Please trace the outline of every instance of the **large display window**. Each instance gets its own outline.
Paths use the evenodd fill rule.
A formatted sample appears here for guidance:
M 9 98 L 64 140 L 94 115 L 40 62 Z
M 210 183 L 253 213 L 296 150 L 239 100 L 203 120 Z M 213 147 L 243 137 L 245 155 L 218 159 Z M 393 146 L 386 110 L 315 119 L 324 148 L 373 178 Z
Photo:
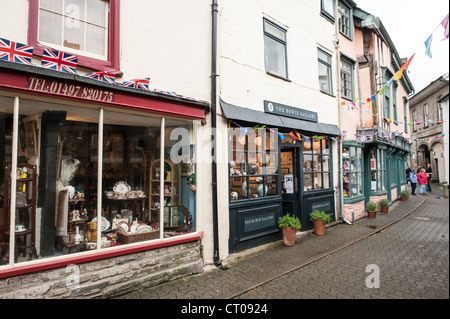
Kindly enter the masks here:
M 371 192 L 380 192 L 386 190 L 385 180 L 386 176 L 386 150 L 374 148 L 370 149 L 370 158 L 371 180 Z
M 310 191 L 324 189 L 328 189 L 332 187 L 331 180 L 332 173 L 331 158 L 331 145 L 328 139 L 323 138 L 319 139 L 311 137 L 304 137 L 303 145 L 303 179 L 304 191 Z
M 278 135 L 265 129 L 257 130 L 242 127 L 240 128 L 230 128 L 229 139 L 229 171 L 230 201 L 252 199 L 256 199 L 279 195 L 279 170 Z
M 18 98 L 0 97 L 0 249 L 1 265 L 11 265 L 40 258 L 96 251 L 157 239 L 162 240 L 195 231 L 196 170 L 195 159 L 196 123 L 191 120 L 168 118 L 144 112 L 82 105 L 69 105 Z
M 363 156 L 363 151 L 362 147 L 352 146 L 344 146 L 342 155 L 343 167 L 342 166 L 343 172 L 343 194 L 344 198 L 351 198 L 364 195 L 363 182 L 364 173 Z

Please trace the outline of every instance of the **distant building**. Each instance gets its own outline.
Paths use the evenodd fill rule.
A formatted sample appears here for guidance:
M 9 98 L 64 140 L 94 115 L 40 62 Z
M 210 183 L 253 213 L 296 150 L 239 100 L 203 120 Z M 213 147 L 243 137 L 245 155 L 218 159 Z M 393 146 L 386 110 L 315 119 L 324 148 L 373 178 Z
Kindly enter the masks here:
M 449 83 L 449 74 L 447 73 L 432 82 L 422 90 L 413 96 L 410 100 L 410 117 L 413 124 L 411 137 L 413 140 L 411 151 L 411 165 L 414 167 L 425 167 L 430 163 L 432 170 L 432 180 L 442 182 L 448 179 L 448 170 L 445 165 L 445 154 L 449 153 L 444 151 L 444 143 L 445 139 L 443 134 L 448 134 L 448 105 Z M 447 105 L 447 117 L 444 116 L 444 106 Z M 447 129 L 444 128 L 447 124 Z

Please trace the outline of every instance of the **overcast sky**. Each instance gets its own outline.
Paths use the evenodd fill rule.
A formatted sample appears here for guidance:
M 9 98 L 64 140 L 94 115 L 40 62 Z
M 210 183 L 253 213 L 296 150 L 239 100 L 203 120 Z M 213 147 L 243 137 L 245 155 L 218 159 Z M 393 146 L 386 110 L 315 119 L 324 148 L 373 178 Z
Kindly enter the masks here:
M 391 38 L 401 58 L 410 58 L 415 52 L 416 54 L 409 67 L 409 75 L 416 93 L 444 74 L 449 72 L 449 40 L 441 41 L 444 37 L 444 29 L 440 24 L 449 12 L 449 0 L 431 0 L 427 1 L 415 0 L 355 0 L 357 6 L 363 10 L 380 18 Z M 433 32 L 433 38 L 431 46 L 432 59 L 425 55 L 425 48 L 424 43 Z

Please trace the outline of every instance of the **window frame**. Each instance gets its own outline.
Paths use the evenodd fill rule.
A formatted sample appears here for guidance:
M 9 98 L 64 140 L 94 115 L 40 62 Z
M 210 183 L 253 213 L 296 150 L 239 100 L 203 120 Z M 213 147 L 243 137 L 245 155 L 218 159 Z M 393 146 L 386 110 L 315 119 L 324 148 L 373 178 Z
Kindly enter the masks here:
M 413 110 L 412 115 L 413 131 L 414 132 L 418 131 L 417 130 L 416 124 L 417 116 L 416 110 Z
M 398 117 L 397 100 L 397 93 L 398 85 L 395 81 L 393 84 L 392 100 L 393 110 L 393 119 L 394 123 L 398 124 Z
M 339 27 L 339 32 L 346 37 L 351 40 L 353 40 L 353 18 L 352 20 L 353 15 L 352 10 L 353 10 L 348 4 L 343 1 L 339 1 L 338 4 L 338 13 L 339 17 L 338 22 L 339 24 L 338 29 Z M 341 21 L 341 17 L 343 17 L 347 19 L 347 26 L 348 32 L 346 33 L 341 30 L 341 25 L 342 25 Z M 346 14 L 340 10 L 340 5 L 344 6 L 348 11 L 348 15 Z
M 321 0 L 321 15 L 331 22 L 334 23 L 335 19 L 335 1 L 333 0 Z M 332 3 L 333 8 L 333 12 L 329 12 L 325 9 L 324 2 L 327 1 L 328 1 Z
M 312 181 L 313 181 L 311 189 L 306 189 L 302 190 L 306 193 L 308 193 L 316 191 L 329 190 L 333 189 L 334 185 L 333 177 L 332 152 L 332 144 L 329 139 L 324 138 L 320 139 L 315 138 L 312 136 L 308 136 L 311 154 L 305 154 L 305 147 L 306 141 L 302 142 L 302 147 L 303 169 L 301 170 L 302 178 L 302 184 L 304 189 L 305 187 L 305 176 L 310 176 Z M 320 174 L 321 184 L 320 182 L 321 188 L 316 188 L 314 181 L 317 174 Z M 304 165 L 309 157 L 311 161 L 311 168 L 308 170 L 306 170 Z M 324 187 L 324 174 L 328 174 L 329 187 Z M 324 170 L 323 165 L 324 159 L 328 159 L 329 164 L 328 170 Z M 316 169 L 315 158 L 320 159 L 320 170 Z M 313 144 L 315 143 L 319 143 L 319 147 L 318 150 L 314 149 Z M 325 153 L 325 149 L 329 151 L 329 153 Z M 325 148 L 324 146 L 322 141 L 326 142 L 325 143 Z
M 387 169 L 386 165 L 387 159 L 386 161 L 387 150 L 374 147 L 370 151 L 370 177 L 370 181 L 373 182 L 372 178 L 372 174 L 375 173 L 376 177 L 376 189 L 372 191 L 372 184 L 371 184 L 370 191 L 372 195 L 382 192 L 386 192 L 387 189 L 386 184 L 386 177 Z M 372 162 L 371 151 L 375 151 L 375 166 L 373 169 L 371 164 Z
M 342 166 L 343 174 L 343 184 L 346 183 L 351 185 L 347 188 L 350 190 L 354 189 L 351 178 L 352 174 L 356 174 L 356 194 L 353 196 L 344 196 L 344 201 L 349 201 L 362 198 L 364 195 L 364 149 L 362 145 L 343 144 L 343 149 L 349 149 L 348 150 L 348 165 L 349 163 L 348 169 L 344 169 L 345 159 L 344 157 L 345 151 L 343 150 L 343 168 Z M 352 170 L 352 165 L 350 161 L 354 152 L 356 159 L 361 159 L 360 167 Z M 345 181 L 345 175 L 348 174 L 348 182 Z M 358 182 L 360 181 L 359 176 L 361 179 L 361 183 Z M 343 193 L 344 195 L 344 188 Z
M 425 103 L 423 106 L 423 116 L 424 122 L 423 120 L 424 128 L 428 128 L 429 126 L 428 118 L 429 116 L 429 107 L 428 103 Z
M 329 69 L 329 76 L 328 80 L 329 86 L 329 92 L 322 90 L 321 86 L 320 85 L 320 77 L 319 80 L 319 88 L 320 92 L 330 95 L 332 95 L 333 89 L 333 84 L 332 77 L 333 79 L 332 62 L 332 55 L 320 48 L 318 48 L 318 59 L 318 63 L 323 65 Z M 320 54 L 319 53 L 322 53 L 329 57 L 330 62 L 326 61 L 324 61 L 320 58 Z
M 408 101 L 407 97 L 403 97 L 403 103 L 404 119 L 404 132 L 407 133 L 408 133 L 408 131 L 407 110 Z
M 105 68 L 114 69 L 118 71 L 120 70 L 120 0 L 109 0 L 109 12 L 107 24 L 108 25 L 107 48 L 106 60 L 98 59 L 82 55 L 78 55 L 78 65 L 99 71 L 103 71 Z M 38 30 L 39 14 L 39 0 L 29 0 L 28 25 L 28 44 L 34 47 L 33 55 L 42 56 L 45 48 L 47 47 L 39 42 L 38 38 L 39 28 Z
M 276 72 L 269 70 L 266 62 L 267 60 L 267 51 L 264 43 L 264 54 L 265 70 L 267 74 L 277 77 L 281 79 L 288 80 L 288 70 L 287 47 L 287 30 L 281 27 L 275 23 L 266 18 L 263 18 L 263 32 L 264 40 L 267 36 L 270 39 L 275 41 L 284 46 L 284 60 L 285 76 Z M 284 39 L 282 39 L 277 36 L 269 31 L 266 31 L 266 23 L 284 33 Z
M 391 87 L 386 86 L 383 96 L 383 115 L 385 120 L 390 119 L 391 117 L 391 90 L 392 84 Z M 391 72 L 387 69 L 385 69 L 384 72 L 384 78 L 385 82 L 388 82 L 392 77 L 393 76 Z
M 341 74 L 341 93 L 342 97 L 353 101 L 354 99 L 354 69 L 355 63 L 350 60 L 342 56 L 341 55 L 341 59 L 340 63 L 342 64 L 344 63 L 348 65 L 351 71 L 349 72 L 345 71 L 341 64 L 341 66 L 340 70 Z M 349 88 L 344 88 L 344 85 L 345 81 L 343 77 L 343 72 L 345 74 L 344 75 L 348 75 L 350 79 L 349 82 Z M 350 91 L 350 95 L 348 95 L 344 94 L 346 90 Z

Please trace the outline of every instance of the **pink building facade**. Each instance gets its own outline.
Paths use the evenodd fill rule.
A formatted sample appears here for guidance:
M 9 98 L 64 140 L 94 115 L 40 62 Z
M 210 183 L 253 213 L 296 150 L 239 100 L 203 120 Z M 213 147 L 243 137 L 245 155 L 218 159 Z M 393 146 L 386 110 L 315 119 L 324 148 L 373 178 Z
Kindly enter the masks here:
M 360 9 L 351 1 L 339 1 L 339 30 L 341 105 L 341 127 L 343 132 L 342 155 L 342 170 L 343 212 L 345 220 L 352 222 L 365 216 L 365 207 L 368 201 L 378 202 L 382 199 L 393 201 L 399 198 L 401 191 L 406 188 L 406 178 L 405 169 L 410 151 L 410 145 L 408 141 L 410 130 L 407 124 L 409 111 L 409 96 L 415 92 L 406 71 L 398 73 L 407 60 L 401 58 L 380 19 Z

